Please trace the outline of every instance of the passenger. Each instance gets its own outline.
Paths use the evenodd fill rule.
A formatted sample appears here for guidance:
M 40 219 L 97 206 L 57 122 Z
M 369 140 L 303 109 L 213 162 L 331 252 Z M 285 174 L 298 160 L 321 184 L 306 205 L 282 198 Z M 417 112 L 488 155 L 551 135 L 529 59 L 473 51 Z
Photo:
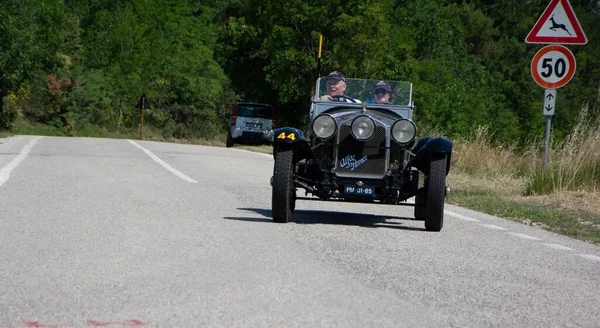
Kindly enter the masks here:
M 379 81 L 375 86 L 373 90 L 373 96 L 377 104 L 391 104 L 393 100 L 393 96 L 391 87 L 388 82 L 383 81 Z

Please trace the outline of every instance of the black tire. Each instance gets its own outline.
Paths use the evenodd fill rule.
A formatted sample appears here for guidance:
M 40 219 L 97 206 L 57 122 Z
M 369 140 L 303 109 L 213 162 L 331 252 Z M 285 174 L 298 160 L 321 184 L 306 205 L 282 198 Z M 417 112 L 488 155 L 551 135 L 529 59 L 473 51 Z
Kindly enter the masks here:
M 414 212 L 415 220 L 424 221 L 426 217 L 426 202 L 427 200 L 425 192 L 421 191 L 420 190 L 415 197 L 415 205 Z
M 295 199 L 292 195 L 295 191 L 293 179 L 293 175 L 294 165 L 293 160 L 294 154 L 292 149 L 278 150 L 275 155 L 275 159 L 272 190 L 272 216 L 274 222 L 283 223 L 289 222 L 294 208 Z
M 227 133 L 226 146 L 227 148 L 232 147 L 234 145 L 234 141 L 231 135 L 231 133 L 229 129 Z
M 426 209 L 425 226 L 426 230 L 431 231 L 440 231 L 443 225 L 444 207 L 444 200 L 446 195 L 445 178 L 446 180 L 447 160 L 445 154 L 434 154 L 429 164 L 429 173 L 425 181 L 426 189 L 426 196 L 425 205 Z
M 292 199 L 291 204 L 291 208 L 292 214 L 295 210 L 296 200 L 297 199 L 296 192 L 295 188 L 291 188 L 291 195 Z

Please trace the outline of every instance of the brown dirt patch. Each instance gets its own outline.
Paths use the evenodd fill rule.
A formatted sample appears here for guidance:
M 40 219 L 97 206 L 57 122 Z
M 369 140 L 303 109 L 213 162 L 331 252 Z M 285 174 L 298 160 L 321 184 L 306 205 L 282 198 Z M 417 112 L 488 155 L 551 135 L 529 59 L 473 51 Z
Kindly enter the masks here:
M 580 191 L 568 191 L 550 195 L 546 195 L 523 197 L 510 197 L 514 200 L 537 204 L 549 205 L 560 209 L 566 211 L 578 214 L 584 216 L 591 215 L 600 217 L 600 192 Z

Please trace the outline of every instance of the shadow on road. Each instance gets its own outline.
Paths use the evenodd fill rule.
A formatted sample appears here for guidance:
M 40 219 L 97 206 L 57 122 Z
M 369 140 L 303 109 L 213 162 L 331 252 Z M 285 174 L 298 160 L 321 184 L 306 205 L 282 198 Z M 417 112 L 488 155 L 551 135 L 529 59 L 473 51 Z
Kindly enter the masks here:
M 303 224 L 316 224 L 339 225 L 345 225 L 378 228 L 392 228 L 396 229 L 424 231 L 424 228 L 409 226 L 405 226 L 402 221 L 414 221 L 409 217 L 387 216 L 358 213 L 354 213 L 331 211 L 301 210 L 295 210 L 290 223 Z M 224 217 L 224 219 L 250 222 L 271 223 L 271 209 L 251 208 L 237 208 L 240 210 L 253 212 L 263 217 Z

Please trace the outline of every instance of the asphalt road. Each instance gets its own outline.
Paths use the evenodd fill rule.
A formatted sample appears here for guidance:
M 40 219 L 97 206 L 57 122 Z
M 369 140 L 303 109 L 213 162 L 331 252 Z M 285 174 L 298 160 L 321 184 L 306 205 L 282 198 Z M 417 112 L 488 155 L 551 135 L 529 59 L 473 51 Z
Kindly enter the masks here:
M 529 327 L 600 327 L 600 248 L 532 227 L 447 205 L 444 229 L 438 233 L 424 231 L 423 222 L 412 220 L 412 207 L 311 201 L 298 201 L 292 223 L 275 225 L 270 219 L 272 157 L 238 149 L 124 140 L 19 136 L 0 140 L 0 327 Z

